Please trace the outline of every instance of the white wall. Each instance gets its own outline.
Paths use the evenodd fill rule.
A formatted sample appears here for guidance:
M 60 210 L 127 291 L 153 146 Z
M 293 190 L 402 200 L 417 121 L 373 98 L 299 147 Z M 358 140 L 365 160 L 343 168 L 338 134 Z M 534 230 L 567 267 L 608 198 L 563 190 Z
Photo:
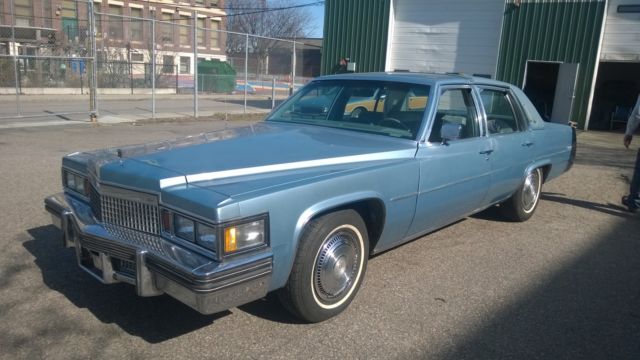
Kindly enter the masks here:
M 603 61 L 640 61 L 640 13 L 618 13 L 617 10 L 618 5 L 640 5 L 640 1 L 636 0 L 609 0 L 603 41 L 600 59 Z
M 386 69 L 391 70 L 399 69 L 422 72 L 461 72 L 469 74 L 486 74 L 495 77 L 505 0 L 393 0 L 390 39 Z

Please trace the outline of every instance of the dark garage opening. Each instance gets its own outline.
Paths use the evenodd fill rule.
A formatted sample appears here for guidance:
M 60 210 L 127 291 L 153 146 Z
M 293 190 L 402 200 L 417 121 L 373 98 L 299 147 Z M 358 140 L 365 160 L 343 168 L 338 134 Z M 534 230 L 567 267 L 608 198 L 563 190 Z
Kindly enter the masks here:
M 596 80 L 592 109 L 588 128 L 591 130 L 606 130 L 623 131 L 627 125 L 623 122 L 628 118 L 628 113 L 633 107 L 640 91 L 640 63 L 636 62 L 601 62 L 599 68 Z
M 557 81 L 560 65 L 560 63 L 549 62 L 527 61 L 525 85 L 523 90 L 532 102 L 545 121 L 549 121 L 552 113 L 555 95 Z

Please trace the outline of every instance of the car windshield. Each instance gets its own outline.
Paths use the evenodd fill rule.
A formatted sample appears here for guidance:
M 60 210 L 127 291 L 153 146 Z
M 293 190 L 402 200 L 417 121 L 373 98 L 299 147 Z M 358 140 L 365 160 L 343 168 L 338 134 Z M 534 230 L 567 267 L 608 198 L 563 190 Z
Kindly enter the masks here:
M 299 123 L 317 125 L 378 134 L 395 137 L 415 140 L 421 125 L 424 113 L 428 103 L 429 85 L 375 81 L 352 81 L 328 80 L 313 82 L 299 91 L 267 118 L 268 121 Z

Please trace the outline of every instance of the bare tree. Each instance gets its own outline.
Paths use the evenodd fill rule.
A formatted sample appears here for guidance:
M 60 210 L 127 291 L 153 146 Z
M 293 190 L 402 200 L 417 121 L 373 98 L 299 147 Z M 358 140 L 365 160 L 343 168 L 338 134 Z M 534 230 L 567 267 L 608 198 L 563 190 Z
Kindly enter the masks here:
M 227 7 L 227 28 L 232 31 L 257 36 L 249 38 L 249 53 L 257 57 L 258 63 L 258 71 L 265 72 L 266 60 L 270 52 L 278 42 L 272 38 L 287 39 L 304 38 L 311 30 L 311 15 L 305 7 L 296 7 L 296 4 L 289 0 L 269 1 L 264 0 L 260 1 L 250 0 L 229 0 L 225 3 Z M 238 36 L 227 36 L 227 52 L 229 56 L 244 55 L 246 38 Z

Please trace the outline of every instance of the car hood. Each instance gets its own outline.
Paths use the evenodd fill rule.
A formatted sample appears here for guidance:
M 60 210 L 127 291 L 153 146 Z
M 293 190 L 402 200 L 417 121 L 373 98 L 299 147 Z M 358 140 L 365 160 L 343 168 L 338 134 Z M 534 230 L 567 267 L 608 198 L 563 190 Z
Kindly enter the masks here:
M 219 131 L 168 141 L 103 150 L 91 153 L 89 171 L 101 182 L 157 192 L 180 191 L 188 187 L 196 187 L 213 191 L 228 197 L 232 197 L 287 183 L 296 182 L 343 171 L 352 171 L 359 168 L 378 165 L 382 162 L 399 161 L 414 157 L 416 149 L 414 142 L 381 136 L 316 126 L 274 123 L 261 123 L 248 127 Z

